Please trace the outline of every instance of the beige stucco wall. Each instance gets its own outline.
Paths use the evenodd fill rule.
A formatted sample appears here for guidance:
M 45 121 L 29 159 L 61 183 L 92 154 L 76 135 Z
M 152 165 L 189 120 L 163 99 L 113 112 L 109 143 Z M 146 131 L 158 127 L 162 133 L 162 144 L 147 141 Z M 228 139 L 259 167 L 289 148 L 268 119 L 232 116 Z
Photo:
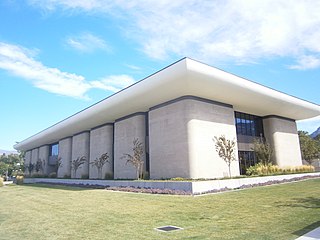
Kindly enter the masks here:
M 89 167 L 90 147 L 90 133 L 89 131 L 87 132 L 83 132 L 73 136 L 72 145 L 72 161 L 73 161 L 84 156 L 86 159 L 85 163 L 79 167 L 75 175 L 71 165 L 71 178 L 84 178 L 89 177 Z
M 276 164 L 282 167 L 287 166 L 298 166 L 302 165 L 301 155 L 300 150 L 299 138 L 297 132 L 296 122 L 292 120 L 289 120 L 277 117 L 268 117 L 263 119 L 264 132 L 266 139 L 274 149 L 273 159 Z
M 234 113 L 233 108 L 209 102 L 193 99 L 185 99 L 149 110 L 149 129 L 150 163 L 150 177 L 154 179 L 179 177 L 190 178 L 212 178 L 228 176 L 228 166 L 218 155 L 214 147 L 214 143 L 212 139 L 216 136 L 224 135 L 229 139 L 234 139 L 236 142 L 236 130 L 234 124 Z M 234 161 L 231 166 L 231 171 L 233 176 L 239 175 L 239 165 L 237 161 Z M 236 145 L 235 154 L 237 159 L 237 147 Z
M 108 178 L 113 176 L 113 127 L 112 123 L 107 125 L 97 128 L 90 131 L 90 163 L 92 163 L 95 159 L 100 158 L 102 154 L 107 153 L 109 157 L 108 161 L 110 162 L 105 163 L 102 169 L 102 177 L 98 176 L 98 171 L 97 167 L 91 164 L 89 166 L 89 178 L 92 179 L 102 178 L 103 180 L 108 174 Z
M 126 164 L 126 160 L 121 158 L 125 154 L 133 154 L 132 147 L 133 149 L 133 143 L 134 139 L 138 138 L 138 139 L 143 145 L 145 150 L 146 124 L 146 117 L 144 113 L 140 113 L 142 114 L 137 114 L 132 116 L 115 122 L 114 125 L 114 179 L 136 179 L 136 170 L 130 163 Z M 146 156 L 145 151 L 141 159 L 144 161 L 144 170 L 145 172 L 146 160 Z
M 49 156 L 49 147 L 48 145 L 44 145 L 39 148 L 39 158 L 42 162 L 42 170 L 41 174 L 49 174 L 48 158 Z
M 30 150 L 31 151 L 26 151 L 24 159 L 25 159 L 24 164 L 26 166 L 25 168 L 25 172 L 24 172 L 27 176 L 29 173 L 29 172 L 27 168 L 28 165 L 30 164 L 32 156 L 32 151 Z
M 71 176 L 71 169 L 70 162 L 72 158 L 72 137 L 67 137 L 69 138 L 65 138 L 59 141 L 59 153 L 58 158 L 61 158 L 61 164 L 58 170 L 57 175 L 60 178 L 70 178 Z

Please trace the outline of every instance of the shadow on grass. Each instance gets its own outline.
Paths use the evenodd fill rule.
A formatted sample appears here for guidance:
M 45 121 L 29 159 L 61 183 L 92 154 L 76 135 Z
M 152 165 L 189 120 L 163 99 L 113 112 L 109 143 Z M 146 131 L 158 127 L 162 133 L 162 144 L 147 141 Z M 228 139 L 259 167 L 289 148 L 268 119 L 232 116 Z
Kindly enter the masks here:
M 320 221 L 316 221 L 318 222 L 315 222 L 297 231 L 293 232 L 294 235 L 301 236 L 315 229 L 316 227 L 317 229 L 320 225 Z
M 278 207 L 298 207 L 309 208 L 313 208 L 315 209 L 320 208 L 320 198 L 312 197 L 309 197 L 305 198 L 295 198 L 293 199 L 289 202 L 285 204 L 279 204 Z
M 35 183 L 31 184 L 24 184 L 21 186 L 30 187 L 41 188 L 54 189 L 70 191 L 78 191 L 91 190 L 96 189 L 98 188 L 92 187 L 81 186 L 73 185 L 75 186 L 62 185 L 56 184 L 38 183 Z

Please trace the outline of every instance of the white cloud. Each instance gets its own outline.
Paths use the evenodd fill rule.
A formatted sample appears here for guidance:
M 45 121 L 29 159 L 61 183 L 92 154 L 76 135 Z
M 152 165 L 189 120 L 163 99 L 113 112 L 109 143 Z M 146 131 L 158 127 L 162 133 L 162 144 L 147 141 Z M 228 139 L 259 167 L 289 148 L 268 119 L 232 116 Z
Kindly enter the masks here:
M 299 58 L 296 65 L 289 66 L 289 68 L 294 69 L 303 70 L 319 68 L 320 66 L 320 58 L 315 56 L 301 56 L 300 60 Z
M 297 121 L 297 126 L 299 130 L 307 131 L 310 134 L 317 130 L 320 126 L 320 116 L 318 116 L 316 117 L 304 120 Z
M 135 83 L 135 80 L 131 77 L 127 75 L 110 75 L 112 76 L 108 76 L 98 81 L 92 81 L 91 83 L 93 87 L 110 91 L 115 92 L 120 91 L 120 90 L 129 86 Z
M 69 36 L 66 40 L 67 45 L 68 45 L 72 48 L 78 51 L 86 53 L 90 53 L 95 51 L 98 50 L 110 51 L 111 49 L 106 43 L 104 40 L 90 33 L 83 33 L 77 36 Z
M 306 56 L 313 57 L 320 53 L 319 41 L 320 37 L 320 1 L 308 0 L 265 0 L 261 1 L 251 0 L 244 1 L 234 0 L 219 1 L 207 0 L 200 1 L 196 0 L 185 1 L 181 0 L 171 1 L 167 0 L 157 1 L 141 0 L 133 1 L 116 0 L 112 1 L 104 0 L 93 0 L 89 1 L 75 0 L 29 0 L 35 6 L 39 6 L 43 9 L 50 10 L 62 9 L 68 11 L 80 10 L 92 13 L 101 12 L 115 16 L 127 17 L 126 25 L 123 27 L 129 36 L 139 42 L 144 53 L 155 59 L 165 59 L 172 55 L 193 57 L 201 60 L 217 62 L 230 61 L 238 63 L 258 61 L 263 58 L 282 57 L 289 57 L 297 60 L 297 65 L 294 65 L 293 69 L 307 69 Z M 319 64 L 308 62 L 313 68 Z
M 0 42 L 0 69 L 4 69 L 10 73 L 28 80 L 36 87 L 52 93 L 77 98 L 88 99 L 87 93 L 90 89 L 95 88 L 112 91 L 115 92 L 135 82 L 131 77 L 124 75 L 107 77 L 99 81 L 87 81 L 83 76 L 62 71 L 56 68 L 47 67 L 40 62 L 34 59 L 34 52 L 21 46 Z

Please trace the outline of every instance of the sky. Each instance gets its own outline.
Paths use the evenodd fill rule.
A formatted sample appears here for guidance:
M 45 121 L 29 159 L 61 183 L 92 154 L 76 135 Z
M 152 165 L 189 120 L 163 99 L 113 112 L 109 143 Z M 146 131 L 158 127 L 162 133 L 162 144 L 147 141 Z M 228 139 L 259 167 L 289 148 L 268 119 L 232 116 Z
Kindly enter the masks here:
M 320 98 L 320 1 L 312 0 L 201 0 L 156 0 L 112 0 L 0 0 L 0 99 L 1 107 L 0 130 L 0 149 L 12 150 L 14 144 L 48 127 L 184 57 L 189 57 L 291 95 L 319 104 Z M 320 117 L 298 122 L 298 129 L 311 133 L 320 127 Z

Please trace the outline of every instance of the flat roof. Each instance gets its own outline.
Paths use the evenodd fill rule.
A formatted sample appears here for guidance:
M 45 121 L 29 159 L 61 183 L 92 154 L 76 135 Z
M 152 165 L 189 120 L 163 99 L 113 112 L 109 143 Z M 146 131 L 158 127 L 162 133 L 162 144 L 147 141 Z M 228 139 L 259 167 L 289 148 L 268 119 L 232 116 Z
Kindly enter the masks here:
M 184 58 L 169 66 L 110 96 L 87 108 L 34 135 L 15 145 L 14 148 L 18 150 L 28 150 L 38 147 L 42 145 L 54 143 L 64 138 L 83 131 L 89 130 L 97 126 L 113 122 L 117 119 L 138 112 L 147 112 L 151 107 L 179 97 L 188 95 L 200 97 L 232 105 L 235 111 L 243 112 L 261 116 L 275 115 L 291 119 L 298 120 L 306 119 L 320 115 L 320 106 L 316 104 L 294 97 L 267 87 L 194 60 L 188 58 Z

